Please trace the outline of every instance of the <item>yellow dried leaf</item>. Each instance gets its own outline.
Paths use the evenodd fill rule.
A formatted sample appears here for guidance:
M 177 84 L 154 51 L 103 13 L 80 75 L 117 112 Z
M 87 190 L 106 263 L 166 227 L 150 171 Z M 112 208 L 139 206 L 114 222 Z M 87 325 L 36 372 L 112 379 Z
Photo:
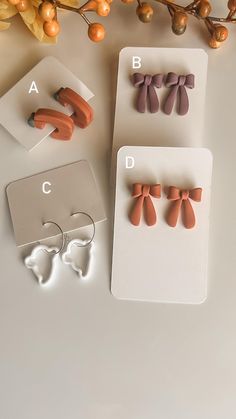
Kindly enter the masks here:
M 4 9 L 8 8 L 9 4 L 8 0 L 0 0 L 0 9 Z
M 25 12 L 21 12 L 20 14 L 25 23 L 29 24 L 33 24 L 34 20 L 35 22 L 36 16 L 35 8 L 31 5 Z
M 10 23 L 8 22 L 6 22 L 0 21 L 0 31 L 2 31 L 8 29 L 10 27 Z
M 18 13 L 17 9 L 12 5 L 9 2 L 6 8 L 4 4 L 4 7 L 0 9 L 0 20 L 4 20 L 12 17 Z

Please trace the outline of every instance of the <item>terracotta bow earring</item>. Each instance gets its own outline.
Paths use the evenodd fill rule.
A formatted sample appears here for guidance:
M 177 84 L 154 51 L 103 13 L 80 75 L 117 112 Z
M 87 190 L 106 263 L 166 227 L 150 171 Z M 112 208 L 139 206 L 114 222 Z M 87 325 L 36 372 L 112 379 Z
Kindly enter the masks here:
M 151 196 L 155 198 L 161 198 L 161 185 L 159 184 L 150 185 L 138 183 L 133 184 L 132 195 L 136 199 L 134 205 L 130 214 L 129 218 L 131 222 L 134 226 L 138 226 L 140 224 L 141 216 L 144 207 L 144 214 L 145 220 L 148 226 L 152 226 L 156 224 L 157 220 L 157 215 L 152 200 Z
M 159 102 L 157 94 L 155 88 L 161 88 L 163 81 L 163 74 L 156 74 L 152 76 L 148 74 L 144 75 L 140 73 L 134 73 L 132 77 L 132 82 L 134 86 L 139 88 L 138 95 L 136 103 L 136 108 L 139 113 L 144 113 L 146 109 L 147 104 L 151 113 L 156 113 L 159 108 Z
M 168 200 L 172 201 L 171 205 L 167 214 L 166 220 L 169 226 L 174 227 L 176 226 L 180 212 L 181 210 L 182 212 L 183 223 L 186 229 L 190 229 L 194 227 L 196 223 L 194 211 L 190 200 L 194 201 L 199 202 L 201 201 L 202 193 L 202 188 L 196 188 L 189 190 L 182 190 L 174 186 L 170 186 L 168 191 L 167 198 Z

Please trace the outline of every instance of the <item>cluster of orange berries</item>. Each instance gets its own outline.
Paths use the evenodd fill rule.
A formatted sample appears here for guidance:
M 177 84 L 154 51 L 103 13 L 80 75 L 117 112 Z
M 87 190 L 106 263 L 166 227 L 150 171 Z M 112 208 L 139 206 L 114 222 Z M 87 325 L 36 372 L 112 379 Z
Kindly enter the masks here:
M 76 11 L 83 17 L 88 24 L 88 35 L 91 40 L 95 42 L 99 42 L 103 40 L 105 36 L 105 29 L 103 25 L 99 23 L 91 23 L 86 17 L 85 19 L 84 13 L 89 12 L 94 12 L 98 15 L 103 17 L 107 16 L 110 12 L 110 4 L 113 0 L 89 0 L 82 6 L 79 9 L 69 8 L 69 10 Z M 39 8 L 39 13 L 40 17 L 44 20 L 44 26 L 43 24 L 44 31 L 47 36 L 55 36 L 59 34 L 60 28 L 59 24 L 56 18 L 56 7 L 62 8 L 66 8 L 62 3 L 55 1 L 51 0 L 43 0 Z
M 88 35 L 91 40 L 95 42 L 99 42 L 103 40 L 105 36 L 105 29 L 103 25 L 99 23 L 93 23 L 88 20 L 84 14 L 91 11 L 96 13 L 100 16 L 105 17 L 110 13 L 110 5 L 112 2 L 112 0 L 89 0 L 82 6 L 78 9 L 73 7 L 67 6 L 59 1 L 55 0 L 42 0 L 41 4 L 40 4 L 38 9 L 38 13 L 43 22 L 43 29 L 45 34 L 50 37 L 54 37 L 58 35 L 60 31 L 60 25 L 57 19 L 57 8 L 60 8 L 70 10 L 76 12 L 82 16 L 88 25 Z M 8 0 L 11 4 L 15 6 L 20 13 L 25 12 L 31 7 L 32 7 L 31 0 Z
M 196 0 L 192 2 L 190 6 L 183 7 L 175 5 L 175 3 L 171 1 L 165 3 L 170 13 L 172 22 L 172 31 L 177 35 L 182 35 L 185 31 L 187 27 L 188 19 L 188 13 L 200 19 L 204 20 L 207 28 L 210 33 L 209 45 L 213 48 L 217 48 L 227 39 L 228 35 L 228 29 L 220 23 L 214 23 L 213 19 L 209 19 L 212 8 L 209 0 Z M 141 22 L 147 23 L 151 22 L 154 12 L 152 6 L 147 2 L 142 2 L 138 0 L 138 5 L 136 9 L 136 13 L 138 17 Z M 230 12 L 226 19 L 222 20 L 229 21 L 236 13 L 236 0 L 228 0 L 228 7 Z M 122 0 L 124 3 L 129 4 L 134 2 L 136 0 Z
M 210 16 L 212 8 L 209 0 L 194 0 L 187 6 L 181 6 L 176 4 L 174 0 L 155 0 L 168 7 L 172 23 L 172 31 L 177 35 L 181 35 L 186 31 L 188 20 L 188 14 L 196 17 L 204 22 L 210 34 L 209 45 L 213 48 L 217 48 L 228 38 L 228 29 L 222 23 L 236 22 L 236 0 L 228 0 L 228 6 L 229 12 L 226 18 L 216 18 Z M 98 16 L 105 17 L 110 13 L 110 6 L 113 0 L 89 0 L 79 8 L 72 7 L 62 3 L 58 0 L 42 0 L 38 9 L 38 13 L 43 22 L 43 28 L 46 35 L 50 37 L 56 37 L 61 29 L 57 19 L 57 8 L 69 10 L 78 13 L 85 21 L 88 25 L 88 35 L 91 40 L 95 42 L 99 42 L 103 40 L 105 36 L 105 27 L 100 23 L 94 23 L 89 20 L 86 15 L 87 12 L 95 12 Z M 124 3 L 129 4 L 137 1 L 136 13 L 141 22 L 147 23 L 151 22 L 154 12 L 153 8 L 147 1 L 137 0 L 122 0 Z M 28 7 L 32 7 L 31 0 L 7 0 L 21 13 L 27 11 Z
M 60 31 L 60 26 L 58 21 L 57 18 L 56 8 L 54 3 L 46 0 L 40 4 L 38 11 L 38 13 L 41 18 L 44 22 L 43 27 L 44 31 L 47 36 L 52 37 L 57 36 Z
M 83 5 L 80 9 L 81 13 L 92 12 L 90 11 L 97 13 L 98 16 L 104 17 L 108 16 L 110 12 L 110 5 L 112 2 L 112 0 L 89 0 L 88 2 Z M 88 24 L 88 35 L 90 39 L 94 42 L 99 42 L 103 40 L 105 36 L 105 30 L 104 26 L 100 23 L 93 23 L 87 22 Z

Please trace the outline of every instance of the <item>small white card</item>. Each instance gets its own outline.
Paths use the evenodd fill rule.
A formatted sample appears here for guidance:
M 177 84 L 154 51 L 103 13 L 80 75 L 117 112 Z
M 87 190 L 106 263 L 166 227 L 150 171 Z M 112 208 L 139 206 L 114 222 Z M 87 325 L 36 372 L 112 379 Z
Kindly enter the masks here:
M 94 95 L 77 77 L 55 58 L 49 56 L 40 61 L 40 62 L 0 99 L 0 122 L 9 133 L 22 145 L 29 151 L 31 150 L 48 136 L 56 128 L 47 124 L 43 130 L 30 127 L 27 121 L 31 114 L 41 108 L 50 108 L 64 113 L 70 116 L 73 112 L 70 106 L 64 107 L 57 102 L 52 95 L 62 87 L 70 87 L 83 97 L 88 102 Z
M 123 147 L 118 152 L 117 165 L 113 253 L 111 290 L 114 296 L 120 299 L 169 303 L 181 303 L 198 304 L 203 302 L 207 296 L 208 237 L 212 167 L 212 156 L 209 150 L 201 148 L 147 147 Z M 175 228 L 169 226 L 166 221 L 166 214 L 171 203 L 167 200 L 166 191 L 167 186 L 175 186 L 181 189 L 190 189 L 199 187 L 203 189 L 201 202 L 191 201 L 196 217 L 196 227 L 187 230 L 183 225 L 181 215 Z M 158 220 L 157 224 L 151 227 L 147 226 L 143 217 L 139 226 L 132 225 L 129 219 L 129 214 L 135 199 L 131 195 L 131 188 L 134 183 L 153 184 L 160 183 L 162 187 L 162 197 L 158 199 L 152 198 L 157 214 Z
M 64 233 L 70 232 L 91 224 L 90 216 L 95 223 L 105 220 L 106 218 L 100 194 L 97 187 L 93 173 L 87 161 L 82 161 L 84 160 L 60 167 L 10 183 L 6 189 L 9 205 L 15 236 L 17 246 L 21 246 L 50 238 L 59 235 L 60 231 L 53 225 L 49 225 L 45 229 L 44 222 L 51 221 L 58 224 Z M 79 212 L 83 212 L 89 215 L 82 214 L 71 215 Z
M 129 47 L 121 50 L 119 58 L 119 62 L 117 86 L 116 107 L 113 141 L 113 155 L 115 160 L 118 149 L 124 145 L 143 146 L 173 146 L 177 147 L 184 146 L 197 147 L 202 146 L 202 132 L 204 123 L 205 107 L 205 95 L 206 89 L 208 57 L 206 53 L 202 49 L 168 48 L 151 48 Z M 195 79 L 195 85 L 194 89 L 186 88 L 190 106 L 189 111 L 184 117 L 177 114 L 175 105 L 171 115 L 167 115 L 161 110 L 164 102 L 169 92 L 169 88 L 164 86 L 160 89 L 156 89 L 160 104 L 160 108 L 157 113 L 151 114 L 148 110 L 144 113 L 140 113 L 136 110 L 135 105 L 138 93 L 138 89 L 132 85 L 131 76 L 136 72 L 153 75 L 159 73 L 166 75 L 170 72 L 174 72 L 179 75 L 186 75 L 193 72 Z

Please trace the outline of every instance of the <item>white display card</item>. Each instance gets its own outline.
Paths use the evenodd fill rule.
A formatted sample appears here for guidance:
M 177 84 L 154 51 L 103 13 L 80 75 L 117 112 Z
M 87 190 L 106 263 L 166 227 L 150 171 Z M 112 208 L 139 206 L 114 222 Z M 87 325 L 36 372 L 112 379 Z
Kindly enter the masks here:
M 74 90 L 79 94 L 88 102 L 94 95 L 78 78 L 54 57 L 49 56 L 43 59 L 10 90 L 0 99 L 0 122 L 9 133 L 22 145 L 29 151 L 31 150 L 49 135 L 56 128 L 47 124 L 43 130 L 30 127 L 27 121 L 31 114 L 41 108 L 47 108 L 56 110 L 64 113 L 70 116 L 73 112 L 72 107 L 64 107 L 55 100 L 53 96 L 61 87 L 69 87 Z
M 202 135 L 205 111 L 204 111 L 207 74 L 208 56 L 202 49 L 154 48 L 127 47 L 120 51 L 117 86 L 116 107 L 113 141 L 113 156 L 115 161 L 117 150 L 124 145 L 161 146 L 173 146 L 177 147 L 182 146 L 202 146 Z M 160 89 L 156 89 L 160 104 L 160 108 L 158 112 L 153 114 L 148 111 L 144 113 L 139 113 L 135 107 L 135 103 L 138 93 L 138 89 L 132 85 L 131 76 L 136 72 L 153 75 L 159 73 L 167 75 L 168 72 L 174 72 L 179 75 L 186 75 L 192 72 L 195 76 L 195 89 L 190 89 L 186 88 L 189 100 L 189 111 L 184 117 L 177 114 L 175 105 L 171 115 L 167 115 L 162 111 L 164 100 L 167 96 L 170 89 L 164 86 Z
M 72 214 L 82 211 L 90 215 L 95 223 L 105 220 L 106 218 L 100 194 L 97 187 L 94 176 L 87 161 L 80 161 L 68 165 L 51 170 L 26 178 L 13 182 L 7 186 L 7 194 L 17 247 L 50 238 L 58 235 L 61 233 L 55 225 L 49 225 L 45 227 L 44 223 L 48 221 L 56 222 L 65 234 L 81 227 L 91 224 L 91 220 L 85 215 L 72 216 Z
M 114 296 L 121 299 L 158 302 L 199 304 L 203 302 L 207 296 L 208 235 L 212 168 L 212 156 L 209 150 L 201 148 L 147 147 L 131 147 L 121 147 L 118 153 L 117 162 L 113 255 L 111 289 Z M 183 226 L 181 215 L 175 228 L 169 226 L 165 220 L 166 213 L 171 203 L 166 199 L 166 190 L 167 186 L 175 186 L 181 189 L 190 189 L 199 187 L 203 189 L 201 202 L 191 202 L 196 218 L 196 226 L 191 229 L 187 229 Z M 158 217 L 157 225 L 148 228 L 143 217 L 139 226 L 132 225 L 129 219 L 130 210 L 134 202 L 131 192 L 133 183 L 152 184 L 160 183 L 162 187 L 162 197 L 158 199 L 152 198 Z

